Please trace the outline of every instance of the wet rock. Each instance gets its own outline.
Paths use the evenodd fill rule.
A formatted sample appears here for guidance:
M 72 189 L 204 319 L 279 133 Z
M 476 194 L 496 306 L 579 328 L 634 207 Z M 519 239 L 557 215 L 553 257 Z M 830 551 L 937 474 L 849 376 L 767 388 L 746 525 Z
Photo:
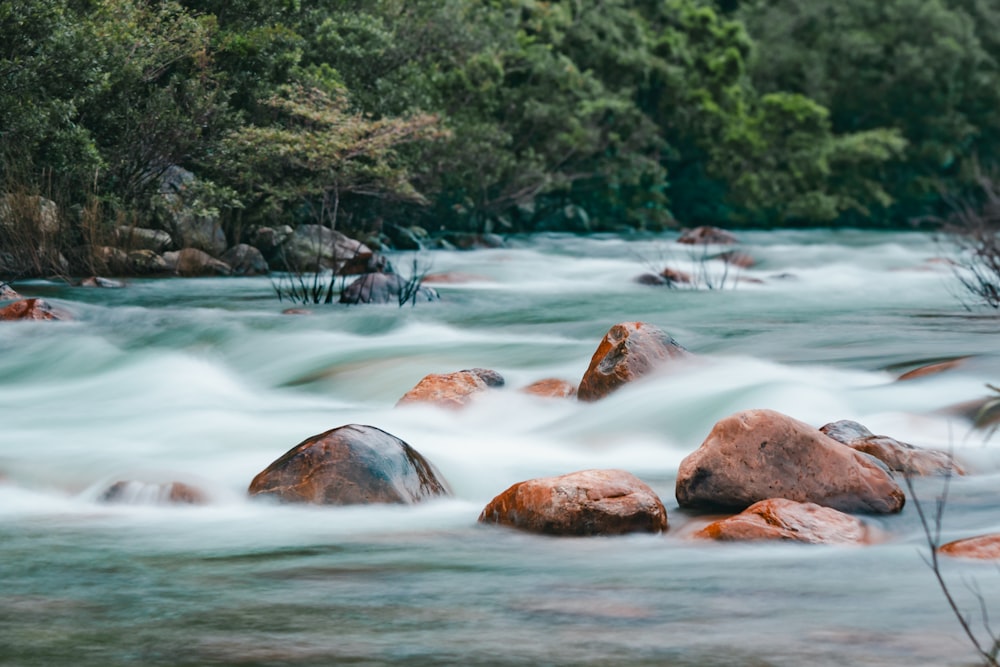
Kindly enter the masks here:
M 947 543 L 939 548 L 939 553 L 954 557 L 987 560 L 1000 560 L 1000 534 L 989 534 L 975 537 L 962 539 Z
M 500 387 L 505 384 L 503 377 L 494 370 L 476 368 L 444 374 L 431 374 L 424 377 L 397 402 L 397 406 L 413 403 L 431 403 L 446 407 L 459 408 L 468 404 L 474 396 L 491 388 Z
M 668 285 L 668 281 L 663 277 L 659 275 L 651 273 L 644 273 L 634 278 L 633 281 L 638 284 L 652 286 L 664 286 Z
M 339 505 L 382 503 L 410 504 L 450 494 L 430 463 L 408 444 L 392 435 L 374 427 L 353 424 L 339 427 L 309 438 L 290 450 L 254 478 L 248 491 L 251 496 L 271 497 L 282 502 Z
M 21 295 L 6 283 L 0 281 L 0 300 L 9 300 L 22 299 Z
M 737 243 L 737 238 L 731 233 L 718 227 L 710 226 L 701 226 L 686 230 L 677 238 L 677 243 L 686 244 L 714 244 L 725 245 Z
M 300 225 L 281 247 L 280 251 L 291 270 L 303 272 L 313 272 L 325 270 L 332 270 L 339 274 L 353 274 L 364 273 L 371 270 L 370 263 L 374 261 L 374 252 L 366 245 L 339 232 L 320 225 Z
M 795 541 L 813 544 L 861 544 L 868 541 L 868 529 L 862 521 L 848 514 L 812 503 L 805 503 L 779 498 L 757 502 L 736 516 L 716 521 L 696 533 L 695 537 L 726 541 Z
M 756 264 L 756 260 L 751 256 L 744 252 L 735 250 L 725 251 L 714 256 L 713 259 L 718 259 L 723 261 L 731 266 L 744 269 L 751 268 Z
M 123 282 L 98 276 L 91 276 L 81 281 L 79 286 L 83 287 L 92 288 L 117 289 L 124 288 L 125 284 Z
M 400 250 L 406 250 L 415 251 L 423 249 L 423 239 L 427 239 L 427 232 L 419 227 L 405 227 L 392 224 L 384 224 L 383 229 L 393 248 Z
M 482 512 L 479 518 L 480 523 L 505 525 L 531 532 L 564 536 L 616 535 L 639 532 L 658 533 L 668 529 L 667 513 L 661 501 L 651 488 L 632 474 L 621 470 L 586 470 L 556 477 L 534 479 L 515 484 L 493 499 Z
M 493 282 L 490 278 L 474 274 L 458 272 L 447 272 L 443 273 L 427 274 L 422 280 L 423 283 L 441 284 L 462 284 L 480 282 Z
M 552 378 L 546 378 L 533 383 L 521 389 L 521 392 L 544 397 L 559 398 L 571 398 L 577 395 L 577 385 L 562 379 Z
M 349 284 L 340 294 L 339 302 L 347 304 L 382 304 L 389 303 L 404 304 L 412 301 L 423 302 L 435 301 L 439 299 L 438 293 L 431 288 L 419 286 L 397 274 L 383 273 L 365 273 Z
M 897 378 L 897 381 L 907 381 L 941 373 L 962 366 L 970 357 L 965 356 L 943 361 L 927 364 L 921 366 L 904 373 Z
M 140 275 L 160 274 L 167 273 L 173 270 L 168 265 L 165 259 L 151 250 L 136 250 L 128 253 L 127 258 L 127 263 L 130 271 L 135 274 Z
M 737 413 L 718 422 L 700 447 L 681 462 L 676 483 L 676 498 L 681 507 L 709 507 L 743 509 L 759 501 L 778 497 L 803 502 L 811 502 L 848 512 L 873 513 L 894 513 L 902 509 L 906 498 L 886 466 L 875 458 L 847 447 L 807 424 L 772 410 L 748 410 Z
M 312 315 L 314 312 L 308 309 L 298 308 L 289 308 L 282 311 L 282 315 Z
M 856 450 L 870 455 L 885 463 L 891 470 L 908 475 L 921 476 L 954 474 L 963 475 L 967 472 L 947 453 L 942 451 L 922 449 L 886 436 L 876 435 L 859 423 L 848 420 L 842 420 L 822 426 L 820 431 L 832 438 Z
M 233 275 L 245 276 L 263 275 L 269 273 L 269 267 L 261 251 L 249 244 L 238 244 L 225 252 L 220 259 L 231 267 Z
M 231 275 L 231 268 L 228 264 L 212 257 L 203 251 L 195 248 L 186 248 L 180 251 L 164 253 L 163 257 L 168 267 L 181 276 L 190 277 L 220 275 Z
M 10 304 L 0 310 L 0 321 L 20 321 L 65 320 L 71 319 L 68 315 L 54 308 L 47 302 L 39 298 L 27 298 Z
M 161 253 L 171 245 L 172 239 L 169 233 L 161 230 L 124 226 L 118 226 L 117 231 L 117 243 L 124 248 L 131 250 L 148 250 L 154 253 Z
M 621 386 L 663 366 L 671 360 L 688 357 L 689 353 L 665 332 L 655 326 L 641 322 L 627 322 L 613 326 L 601 341 L 579 386 L 578 399 L 585 401 L 596 401 L 616 390 Z
M 206 494 L 193 486 L 179 482 L 174 482 L 159 484 L 153 484 L 134 481 L 118 481 L 105 490 L 98 498 L 99 502 L 134 505 L 165 504 L 180 504 L 201 505 L 208 504 L 209 500 Z
M 693 284 L 694 281 L 691 275 L 685 272 L 667 267 L 661 271 L 660 276 L 665 280 L 666 284 L 670 285 L 685 284 L 683 285 Z

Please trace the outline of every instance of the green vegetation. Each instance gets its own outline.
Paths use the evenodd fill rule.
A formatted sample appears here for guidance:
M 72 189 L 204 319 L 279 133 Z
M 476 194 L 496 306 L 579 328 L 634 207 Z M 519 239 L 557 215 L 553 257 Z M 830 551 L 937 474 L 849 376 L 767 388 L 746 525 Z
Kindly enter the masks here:
M 229 243 L 247 241 L 259 225 L 320 223 L 363 234 L 378 233 L 384 223 L 420 226 L 432 231 L 502 231 L 650 229 L 709 223 L 725 226 L 893 226 L 944 213 L 946 200 L 975 194 L 975 172 L 1000 150 L 1000 11 L 979 0 L 744 0 L 607 0 L 597 4 L 568 0 L 320 0 L 316 2 L 244 0 L 0 0 L 0 192 L 55 200 L 61 217 L 59 251 L 87 248 L 119 224 L 155 225 L 153 196 L 166 169 L 176 164 L 196 174 L 201 202 L 222 215 Z M 0 223 L 0 250 L 13 244 L 9 221 Z

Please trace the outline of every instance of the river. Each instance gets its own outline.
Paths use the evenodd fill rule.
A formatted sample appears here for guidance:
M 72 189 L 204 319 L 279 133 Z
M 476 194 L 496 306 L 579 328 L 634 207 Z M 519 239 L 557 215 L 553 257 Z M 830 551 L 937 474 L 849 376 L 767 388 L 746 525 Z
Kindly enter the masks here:
M 428 251 L 419 258 L 430 271 L 472 274 L 472 282 L 437 285 L 442 301 L 401 308 L 393 306 L 312 306 L 312 316 L 283 315 L 269 278 L 135 279 L 124 289 L 87 289 L 39 280 L 14 284 L 26 296 L 41 296 L 75 316 L 72 322 L 2 323 L 0 334 L 0 665 L 651 665 L 682 666 L 973 665 L 976 659 L 921 556 L 928 553 L 912 502 L 898 516 L 865 518 L 883 539 L 868 547 L 709 543 L 689 539 L 693 518 L 677 508 L 673 491 L 678 463 L 701 443 L 716 421 L 744 408 L 771 408 L 817 426 L 844 418 L 921 447 L 950 449 L 974 474 L 953 480 L 943 522 L 944 540 L 1000 530 L 1000 435 L 989 439 L 943 408 L 989 395 L 985 384 L 1000 382 L 999 322 L 995 314 L 965 309 L 942 246 L 925 234 L 846 231 L 741 232 L 740 249 L 758 260 L 753 268 L 729 270 L 671 236 L 540 236 L 509 239 L 505 248 L 467 252 Z M 323 507 L 281 506 L 246 499 L 248 481 L 282 453 L 311 435 L 348 423 L 371 424 L 400 437 L 433 462 L 452 487 L 455 496 L 416 506 Z M 515 481 L 597 467 L 627 469 L 654 487 L 667 507 L 671 528 L 665 535 L 559 539 L 476 524 L 483 505 Z M 516 389 L 548 376 L 578 382 L 602 336 L 614 323 L 636 320 L 656 324 L 697 355 L 700 362 L 639 381 L 596 403 L 532 397 Z M 461 411 L 395 404 L 422 376 L 474 367 L 494 368 L 508 383 Z M 983 629 L 973 585 L 983 595 L 1000 631 L 1000 574 L 995 565 L 947 559 L 944 572 L 976 628 Z M 211 498 L 205 506 L 101 503 L 100 494 L 117 480 L 190 483 Z M 666 265 L 704 275 L 699 290 L 637 285 L 636 275 Z M 924 362 L 969 355 L 954 371 L 898 383 L 897 375 Z M 915 488 L 929 506 L 942 488 L 941 479 L 921 479 Z

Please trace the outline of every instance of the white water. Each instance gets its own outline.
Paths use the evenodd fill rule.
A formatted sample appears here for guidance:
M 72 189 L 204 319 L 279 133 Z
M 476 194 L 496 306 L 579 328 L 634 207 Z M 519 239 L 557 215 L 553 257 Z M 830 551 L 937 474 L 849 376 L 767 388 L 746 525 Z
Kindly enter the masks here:
M 268 279 L 135 280 L 125 290 L 90 290 L 37 282 L 15 285 L 22 294 L 43 296 L 77 317 L 73 323 L 13 323 L 0 327 L 0 645 L 0 664 L 351 664 L 974 665 L 974 657 L 920 558 L 922 537 L 911 503 L 901 516 L 867 519 L 886 536 L 878 545 L 858 549 L 693 543 L 685 537 L 700 521 L 678 510 L 672 495 L 677 466 L 719 419 L 743 408 L 769 407 L 815 425 L 847 418 L 917 446 L 952 449 L 976 474 L 954 482 L 944 528 L 946 539 L 999 530 L 1000 447 L 941 408 L 986 396 L 985 383 L 1000 381 L 997 317 L 963 309 L 948 266 L 927 261 L 943 253 L 929 237 L 916 234 L 785 232 L 740 235 L 758 266 L 726 275 L 720 262 L 705 265 L 717 290 L 671 290 L 638 285 L 631 280 L 654 265 L 699 271 L 693 252 L 668 238 L 552 237 L 512 240 L 505 250 L 428 254 L 434 271 L 458 271 L 483 277 L 464 285 L 436 285 L 444 299 L 412 308 L 317 306 L 311 316 L 283 316 Z M 245 487 L 256 473 L 307 436 L 347 423 L 373 424 L 405 440 L 434 463 L 453 488 L 455 497 L 415 507 L 322 508 L 277 506 L 247 501 Z M 672 528 L 665 536 L 555 540 L 475 524 L 484 504 L 514 481 L 594 467 L 625 468 L 652 484 L 666 503 Z M 698 355 L 697 361 L 634 384 L 595 404 L 528 397 L 515 390 L 545 376 L 578 381 L 601 337 L 612 324 L 630 319 L 657 324 Z M 505 375 L 508 384 L 460 413 L 426 406 L 393 407 L 425 373 L 489 367 Z M 99 503 L 103 490 L 118 480 L 190 483 L 210 496 L 207 507 Z M 947 571 L 970 613 L 977 602 L 960 581 L 970 578 L 996 600 L 1000 575 L 993 567 L 954 561 Z M 906 383 L 893 379 L 920 362 L 963 355 L 974 357 L 953 371 Z M 917 489 L 928 502 L 940 491 L 940 480 L 920 480 Z

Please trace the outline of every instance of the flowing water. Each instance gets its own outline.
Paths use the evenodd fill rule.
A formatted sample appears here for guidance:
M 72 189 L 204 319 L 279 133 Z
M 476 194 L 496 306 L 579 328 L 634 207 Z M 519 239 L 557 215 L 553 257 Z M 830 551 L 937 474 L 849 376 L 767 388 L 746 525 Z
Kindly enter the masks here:
M 746 408 L 772 408 L 815 425 L 846 418 L 918 446 L 951 449 L 975 474 L 953 481 L 942 527 L 945 540 L 1000 530 L 1000 435 L 990 440 L 943 408 L 987 396 L 986 382 L 1000 382 L 999 321 L 991 314 L 965 310 L 940 247 L 925 234 L 829 232 L 743 233 L 741 248 L 759 263 L 737 272 L 665 237 L 552 237 L 512 238 L 505 249 L 423 255 L 433 272 L 454 271 L 476 276 L 465 284 L 439 285 L 442 301 L 414 306 L 316 306 L 311 316 L 284 315 L 268 278 L 135 280 L 121 290 L 89 290 L 39 281 L 15 286 L 74 314 L 74 322 L 8 323 L 0 327 L 0 659 L 3 665 L 824 665 L 970 665 L 976 658 L 920 556 L 927 553 L 912 501 L 899 516 L 865 518 L 883 539 L 868 547 L 716 544 L 689 539 L 701 519 L 678 509 L 672 493 L 678 465 L 720 418 Z M 310 435 L 348 423 L 372 424 L 405 440 L 437 465 L 455 496 L 416 506 L 327 507 L 281 506 L 246 499 L 251 477 Z M 597 467 L 625 468 L 652 485 L 666 504 L 672 528 L 665 535 L 558 539 L 476 524 L 482 506 L 515 481 Z M 635 383 L 597 403 L 531 397 L 516 390 L 546 376 L 578 381 L 606 330 L 631 319 L 657 324 L 698 356 L 699 361 Z M 462 411 L 394 404 L 421 376 L 471 367 L 495 368 L 508 383 Z M 943 565 L 961 604 L 981 629 L 975 585 L 1000 624 L 1000 573 L 994 565 L 950 560 Z M 104 504 L 100 494 L 118 480 L 188 483 L 210 496 L 207 506 L 159 505 L 156 493 L 133 493 L 129 504 Z M 633 283 L 636 274 L 668 264 L 700 275 L 702 289 L 665 289 Z M 897 375 L 921 362 L 970 355 L 956 370 L 898 383 Z M 930 504 L 943 487 L 940 479 L 923 479 L 916 490 Z

